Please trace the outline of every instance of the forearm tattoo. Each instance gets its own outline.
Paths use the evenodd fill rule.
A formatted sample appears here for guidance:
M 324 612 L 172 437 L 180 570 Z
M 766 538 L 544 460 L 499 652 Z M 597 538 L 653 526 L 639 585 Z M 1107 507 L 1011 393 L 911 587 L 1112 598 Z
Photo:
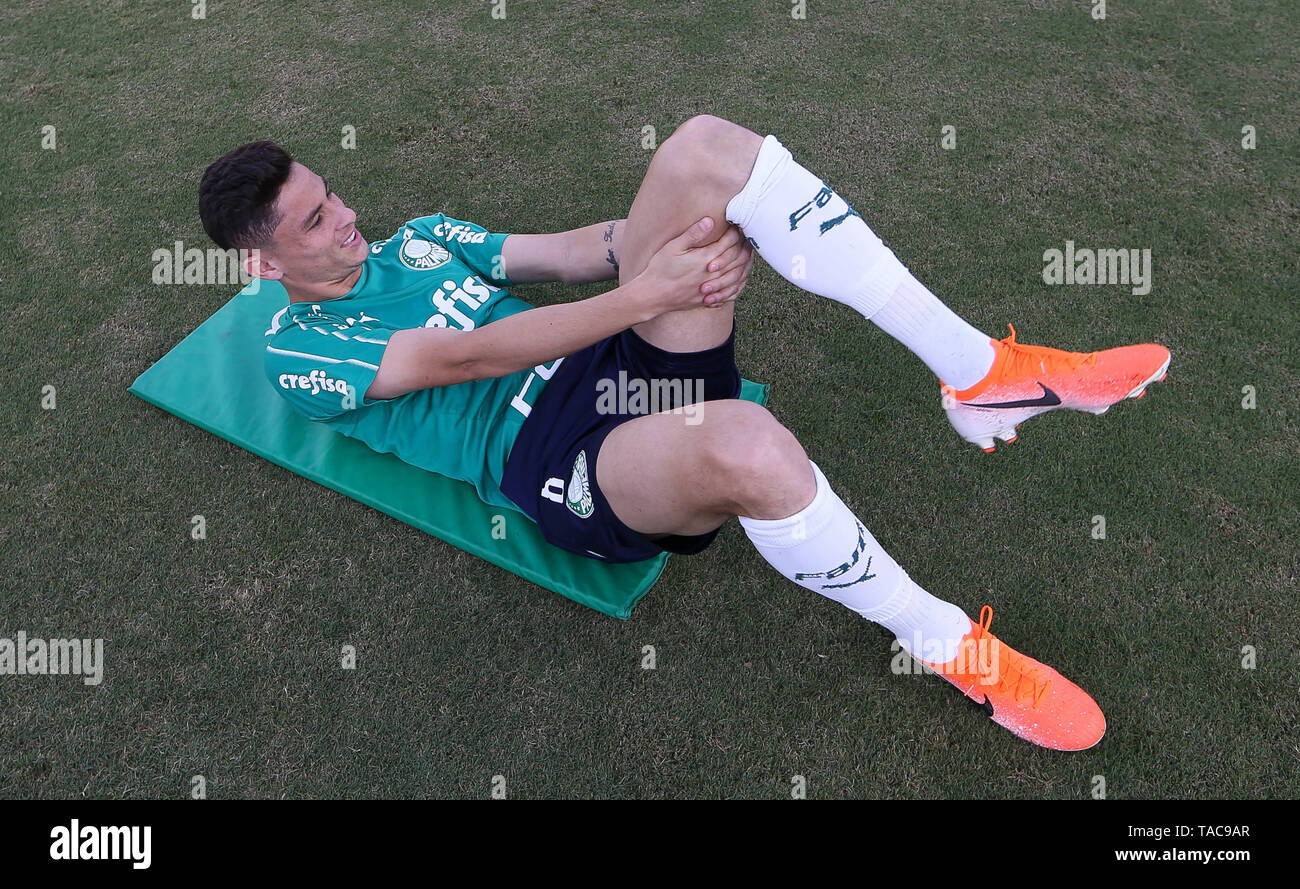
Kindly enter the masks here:
M 611 245 L 608 249 L 606 260 L 613 268 L 616 277 L 619 272 L 619 266 L 613 246 L 613 236 L 617 222 L 610 222 L 603 236 L 604 241 Z

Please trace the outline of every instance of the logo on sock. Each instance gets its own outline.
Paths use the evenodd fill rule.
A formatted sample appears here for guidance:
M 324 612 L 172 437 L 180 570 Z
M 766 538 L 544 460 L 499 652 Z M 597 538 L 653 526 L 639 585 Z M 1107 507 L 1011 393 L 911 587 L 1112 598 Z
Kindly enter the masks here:
M 861 523 L 857 521 L 858 535 L 858 540 L 854 551 L 850 560 L 827 572 L 813 573 L 795 573 L 794 577 L 796 581 L 821 578 L 828 580 L 836 579 L 849 572 L 860 560 L 866 545 L 866 529 Z M 870 573 L 870 568 L 872 557 L 868 556 L 862 575 L 856 579 L 846 583 L 838 584 L 824 584 L 821 589 L 842 589 L 877 576 Z
M 877 575 L 870 573 L 870 569 L 872 557 L 868 556 L 866 566 L 865 564 L 863 574 L 856 579 L 846 583 L 838 584 L 824 584 L 822 588 L 825 590 L 832 589 L 839 589 L 849 587 L 861 582 L 875 578 Z
M 821 223 L 819 229 L 819 235 L 823 235 L 828 231 L 851 217 L 855 216 L 861 218 L 859 213 L 849 206 L 845 213 Z
M 791 232 L 795 231 L 803 217 L 811 213 L 814 208 L 820 208 L 829 203 L 832 197 L 837 197 L 836 193 L 823 181 L 821 189 L 813 199 L 789 215 L 790 227 Z M 853 216 L 861 217 L 845 200 L 846 212 L 838 216 L 820 223 L 818 235 L 823 235 L 828 231 Z

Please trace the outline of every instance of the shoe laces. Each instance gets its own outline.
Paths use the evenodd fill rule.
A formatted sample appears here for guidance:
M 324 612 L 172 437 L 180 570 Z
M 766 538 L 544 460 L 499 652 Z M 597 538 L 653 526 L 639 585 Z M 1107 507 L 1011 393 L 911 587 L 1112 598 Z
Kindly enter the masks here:
M 1043 680 L 1038 670 L 1029 660 L 998 640 L 989 631 L 993 615 L 992 607 L 984 604 L 980 613 L 980 619 L 972 639 L 977 648 L 986 637 L 990 638 L 997 647 L 997 656 L 993 666 L 997 667 L 997 682 L 993 683 L 997 690 L 1011 695 L 1015 701 L 1024 698 L 1030 701 L 1034 709 L 1038 708 L 1051 684 L 1051 680 Z M 980 679 L 982 685 L 988 671 L 985 664 L 980 664 Z M 978 655 L 975 662 L 979 663 Z
M 1029 375 L 1048 372 L 1049 368 L 1062 368 L 1073 372 L 1085 366 L 1095 366 L 1097 359 L 1097 352 L 1081 353 L 1047 347 L 1022 344 L 1016 341 L 1016 332 L 1013 325 L 1008 324 L 1011 334 L 1000 341 L 1009 350 L 1004 372 L 1014 376 Z

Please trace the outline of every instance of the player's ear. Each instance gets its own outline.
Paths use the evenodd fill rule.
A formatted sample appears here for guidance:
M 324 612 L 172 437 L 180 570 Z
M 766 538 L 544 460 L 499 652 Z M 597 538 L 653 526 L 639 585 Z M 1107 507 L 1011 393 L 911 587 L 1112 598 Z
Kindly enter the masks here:
M 264 252 L 258 248 L 253 248 L 241 251 L 241 261 L 244 270 L 249 277 L 271 280 L 279 280 L 283 275 L 283 271 L 270 254 Z

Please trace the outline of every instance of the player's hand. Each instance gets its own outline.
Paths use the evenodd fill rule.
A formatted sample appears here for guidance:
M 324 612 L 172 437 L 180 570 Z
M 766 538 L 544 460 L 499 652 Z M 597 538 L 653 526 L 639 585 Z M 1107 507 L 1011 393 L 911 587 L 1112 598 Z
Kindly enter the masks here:
M 735 300 L 746 285 L 753 265 L 753 250 L 748 240 L 733 224 L 729 230 L 740 236 L 737 242 L 720 256 L 709 264 L 709 271 L 716 275 L 702 285 L 702 291 L 705 295 L 705 306 L 716 307 Z
M 732 226 L 719 238 L 711 243 L 702 244 L 712 236 L 714 222 L 710 217 L 705 217 L 692 225 L 681 235 L 669 241 L 653 255 L 639 277 L 646 283 L 654 301 L 654 306 L 660 313 L 704 306 L 709 296 L 719 300 L 718 291 L 705 292 L 704 287 L 710 280 L 734 274 L 735 270 L 728 272 L 723 268 L 711 271 L 709 266 L 723 257 L 742 240 L 738 229 Z

